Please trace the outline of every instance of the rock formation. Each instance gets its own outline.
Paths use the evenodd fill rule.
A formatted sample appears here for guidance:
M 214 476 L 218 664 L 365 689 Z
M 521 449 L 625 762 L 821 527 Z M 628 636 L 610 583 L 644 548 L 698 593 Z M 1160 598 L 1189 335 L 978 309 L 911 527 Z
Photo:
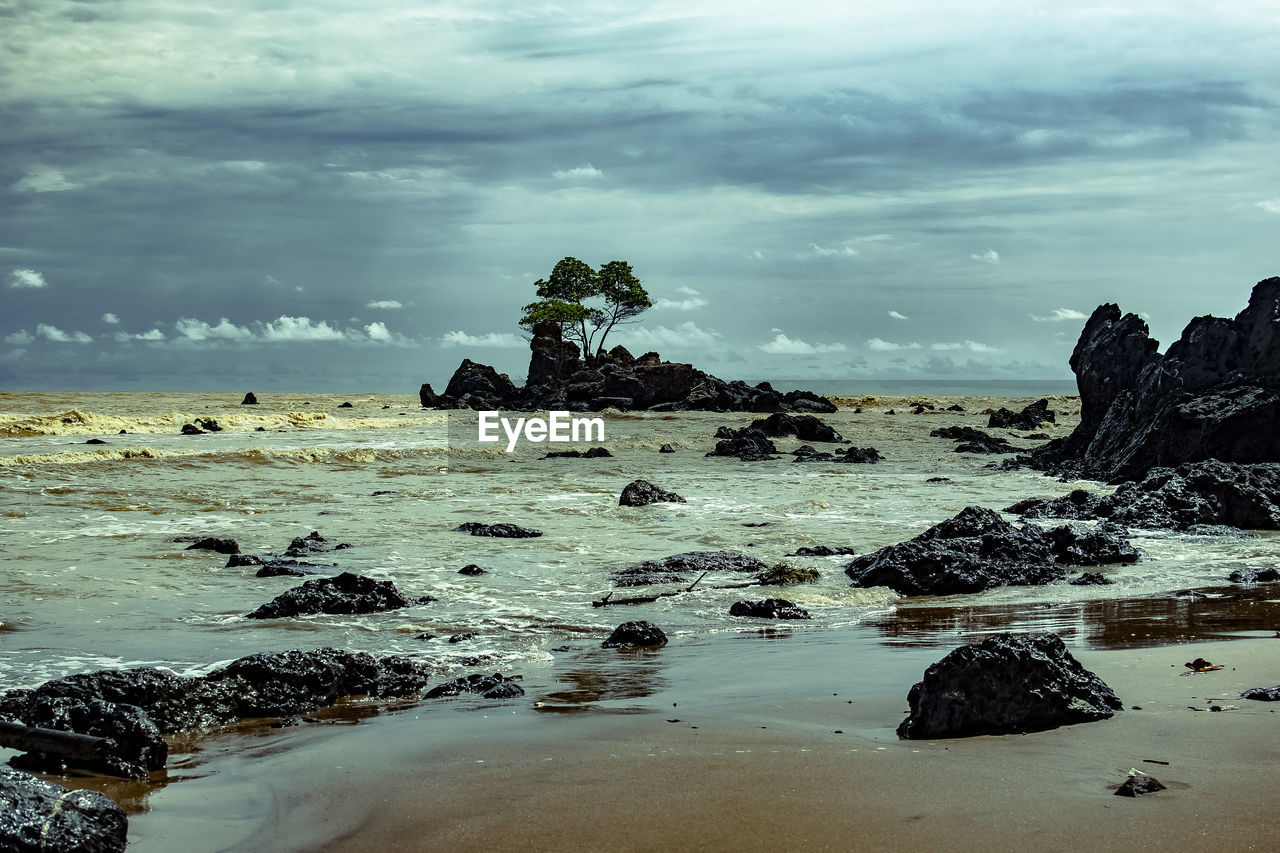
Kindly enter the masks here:
M 646 480 L 639 479 L 630 483 L 623 489 L 619 501 L 620 506 L 639 507 L 655 503 L 665 502 L 686 503 L 686 499 L 676 493 L 667 491 Z
M 123 810 L 103 794 L 86 790 L 70 790 L 60 785 L 8 768 L 0 767 L 0 849 L 17 853 L 39 853 L 43 851 L 77 851 L 81 853 L 117 853 L 126 849 L 128 822 Z

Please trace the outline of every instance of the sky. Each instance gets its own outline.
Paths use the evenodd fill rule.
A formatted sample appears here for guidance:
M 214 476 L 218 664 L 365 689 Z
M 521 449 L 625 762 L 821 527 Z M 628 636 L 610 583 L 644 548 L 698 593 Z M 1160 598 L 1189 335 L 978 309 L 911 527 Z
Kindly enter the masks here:
M 425 380 L 440 390 L 463 357 L 492 364 L 522 383 L 529 354 L 516 320 L 561 257 L 629 261 L 656 305 L 608 341 L 695 365 L 725 378 L 924 379 L 1062 379 L 1085 317 L 1104 301 L 1144 316 L 1165 347 L 1196 314 L 1235 315 L 1257 280 L 1280 274 L 1280 73 L 1280 3 L 808 2 L 418 2 L 310 0 L 0 0 L 0 389 L 414 391 Z

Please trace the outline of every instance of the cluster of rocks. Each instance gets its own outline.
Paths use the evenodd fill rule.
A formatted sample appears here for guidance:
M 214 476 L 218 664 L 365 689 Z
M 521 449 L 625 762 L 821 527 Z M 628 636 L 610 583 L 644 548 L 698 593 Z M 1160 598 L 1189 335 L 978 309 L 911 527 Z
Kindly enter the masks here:
M 312 556 L 323 552 L 345 550 L 352 547 L 350 543 L 334 543 L 315 530 L 304 537 L 295 537 L 282 555 L 269 553 L 261 555 L 242 554 L 240 544 L 234 539 L 207 537 L 196 539 L 186 550 L 209 550 L 230 556 L 224 568 L 248 567 L 257 566 L 256 577 L 303 576 L 314 574 L 316 569 L 328 568 L 322 564 L 296 559 L 305 556 Z
M 794 461 L 798 463 L 807 462 L 871 464 L 883 459 L 882 455 L 873 447 L 859 448 L 855 447 L 835 448 L 832 453 L 819 452 L 807 444 L 791 452 L 795 457 Z
M 774 412 L 784 411 L 826 413 L 837 411 L 832 401 L 808 391 L 777 392 L 766 381 L 753 386 L 741 381 L 728 382 L 682 363 L 662 361 L 657 353 L 649 352 L 637 358 L 622 346 L 616 346 L 591 366 L 584 362 L 575 344 L 564 341 L 555 325 L 545 324 L 534 327 L 526 386 L 517 387 L 506 374 L 499 374 L 493 367 L 464 359 L 441 395 L 435 393 L 429 383 L 422 385 L 419 394 L 423 408 L 532 411 L 539 410 L 598 411 L 608 407 L 621 410 L 677 411 L 688 410 Z
M 962 442 L 955 448 L 955 452 L 982 454 L 1002 454 L 1018 452 L 1018 448 L 1010 444 L 1006 439 L 988 434 L 979 429 L 968 426 L 953 426 L 931 430 L 930 436 Z
M 767 564 L 757 558 L 734 552 L 711 552 L 700 551 L 677 554 L 656 560 L 645 561 L 616 571 L 611 575 L 616 587 L 630 587 L 656 584 L 679 583 L 689 583 L 703 572 L 724 571 L 743 573 L 754 573 L 767 569 Z
M 187 423 L 182 426 L 180 432 L 183 435 L 200 435 L 208 433 L 215 433 L 224 430 L 215 418 L 197 418 L 191 423 Z
M 1260 281 L 1252 291 L 1247 307 L 1232 320 L 1207 316 L 1194 318 L 1162 356 L 1144 321 L 1134 314 L 1122 315 L 1115 303 L 1099 306 L 1086 323 L 1070 360 L 1080 393 L 1081 421 L 1071 434 L 1037 449 L 1025 459 L 1026 464 L 1055 474 L 1119 482 L 1141 478 L 1149 469 L 1211 459 L 1241 463 L 1280 461 L 1280 276 Z
M 1017 528 L 993 510 L 970 505 L 954 517 L 929 529 L 912 539 L 852 560 L 844 569 L 855 587 L 885 586 L 907 596 L 973 593 L 1000 586 L 1040 585 L 1065 580 L 1065 567 L 1136 562 L 1140 554 L 1128 543 L 1125 529 L 1104 523 L 1090 528 L 1069 524 L 1047 530 L 1031 523 Z
M 721 425 L 714 437 L 719 439 L 714 449 L 706 456 L 730 456 L 746 461 L 764 461 L 778 458 L 779 451 L 771 438 L 794 437 L 803 441 L 836 443 L 845 441 L 838 432 L 818 418 L 811 415 L 796 415 L 779 412 L 753 422 L 740 430 Z M 837 448 L 832 452 L 821 452 L 806 444 L 792 452 L 795 462 L 873 463 L 883 458 L 874 448 Z
M 1153 468 L 1139 481 L 1122 484 L 1110 496 L 1080 489 L 1055 499 L 1028 499 L 1010 506 L 1005 510 L 1029 518 L 1099 519 L 1134 527 L 1195 532 L 1218 533 L 1222 526 L 1249 529 L 1280 529 L 1280 463 L 1239 464 L 1208 460 L 1166 468 Z

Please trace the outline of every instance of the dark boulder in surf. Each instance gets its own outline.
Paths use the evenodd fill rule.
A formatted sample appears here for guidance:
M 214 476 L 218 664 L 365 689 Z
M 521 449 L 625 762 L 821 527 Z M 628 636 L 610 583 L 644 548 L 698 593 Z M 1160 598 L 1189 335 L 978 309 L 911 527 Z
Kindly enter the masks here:
M 274 619 L 323 613 L 330 614 L 366 614 L 398 609 L 434 600 L 429 598 L 413 600 L 401 595 L 392 581 L 382 581 L 344 571 L 336 577 L 311 580 L 285 592 L 247 615 L 250 619 Z
M 645 561 L 614 572 L 613 577 L 616 586 L 625 587 L 665 583 L 686 583 L 696 579 L 703 572 L 727 571 L 738 572 L 759 572 L 768 568 L 767 564 L 756 558 L 735 552 L 688 552 L 670 556 L 657 560 Z
M 739 617 L 748 617 L 787 620 L 806 620 L 811 618 L 808 611 L 799 607 L 789 600 L 772 598 L 758 601 L 739 601 L 734 603 L 729 610 L 729 615 Z
M 764 461 L 776 458 L 777 448 L 772 441 L 759 428 L 747 427 L 736 432 L 730 431 L 732 435 L 717 442 L 714 450 L 706 454 L 706 456 L 718 456 L 735 457 L 744 461 Z
M 110 775 L 128 778 L 146 779 L 152 770 L 163 768 L 167 758 L 168 748 L 158 727 L 142 709 L 133 705 L 93 699 L 82 699 L 60 696 L 36 695 L 26 703 L 20 720 L 24 725 L 108 739 L 94 759 L 76 761 L 71 763 Z M 60 754 L 28 752 L 11 759 L 11 764 L 23 769 L 59 773 L 68 761 Z
M 1015 429 L 1025 431 L 1035 430 L 1044 422 L 1052 423 L 1056 421 L 1056 413 L 1048 409 L 1048 399 L 1042 399 L 1025 407 L 1017 413 L 1003 407 L 990 415 L 987 428 L 996 428 Z
M 897 729 L 900 738 L 927 739 L 1030 732 L 1110 718 L 1123 703 L 1105 683 L 1075 660 L 1056 633 L 1024 634 L 1002 633 L 956 649 L 927 669 L 922 680 L 913 686 L 908 695 L 910 713 Z
M 478 536 L 500 538 L 532 538 L 542 536 L 543 532 L 539 530 L 521 527 L 515 524 L 505 523 L 488 524 L 477 522 L 466 522 L 453 529 L 454 532 L 466 532 L 473 536 Z
M 667 502 L 686 503 L 686 499 L 675 493 L 667 491 L 646 480 L 640 479 L 631 482 L 624 488 L 620 496 L 619 506 L 639 507 L 655 503 Z
M 619 625 L 601 645 L 605 648 L 649 648 L 665 646 L 669 640 L 660 628 L 646 621 L 641 620 L 627 622 Z
M 185 550 L 211 550 L 223 555 L 235 555 L 240 553 L 240 545 L 233 539 L 206 537 L 198 539 L 188 546 Z

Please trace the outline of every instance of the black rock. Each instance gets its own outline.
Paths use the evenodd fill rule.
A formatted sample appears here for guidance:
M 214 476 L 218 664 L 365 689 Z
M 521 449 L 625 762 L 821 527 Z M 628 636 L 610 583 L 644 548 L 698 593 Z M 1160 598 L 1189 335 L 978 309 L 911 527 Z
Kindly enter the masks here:
M 477 635 L 473 632 L 464 632 L 451 635 L 448 639 L 449 644 L 455 644 L 470 641 L 475 639 Z
M 300 586 L 289 590 L 247 615 L 250 619 L 273 619 L 321 613 L 336 614 L 359 614 L 381 612 L 406 607 L 417 603 L 401 595 L 392 581 L 380 581 L 360 575 L 345 572 L 335 577 L 306 581 Z
M 474 564 L 468 564 L 458 571 L 458 574 L 475 577 L 487 574 L 487 571 Z
M 583 451 L 575 450 L 549 452 L 542 457 L 543 459 L 556 458 L 609 458 L 613 456 L 607 448 L 596 446 Z
M 1081 421 L 1071 435 L 1038 448 L 1025 459 L 1028 464 L 1053 473 L 1118 482 L 1140 478 L 1153 468 L 1212 459 L 1239 463 L 1280 462 L 1280 278 L 1268 278 L 1255 285 L 1246 308 L 1231 320 L 1207 316 L 1194 318 L 1162 356 L 1144 321 L 1132 314 L 1122 316 L 1116 304 L 1100 305 L 1085 324 L 1070 361 L 1080 391 Z
M 310 569 L 322 568 L 316 564 L 304 562 L 291 559 L 271 559 L 261 564 L 261 568 L 255 573 L 255 577 L 267 577 L 290 576 L 295 577 L 308 576 L 316 573 Z
M 466 532 L 473 536 L 483 536 L 499 538 L 530 538 L 542 536 L 543 532 L 535 529 L 525 528 L 509 523 L 485 524 L 477 522 L 467 522 L 453 529 L 456 532 Z
M 457 407 L 481 410 L 495 410 L 503 408 L 502 403 L 514 394 L 515 386 L 506 374 L 499 374 L 493 367 L 464 359 L 451 378 L 443 395 L 465 404 Z
M 196 418 L 195 424 L 207 432 L 221 432 L 223 429 L 216 419 L 210 418 Z
M 1056 422 L 1055 413 L 1048 409 L 1048 399 L 1042 399 L 1025 407 L 1021 411 L 1016 413 L 1003 407 L 990 415 L 988 424 L 988 428 L 1001 428 L 1028 431 L 1036 429 L 1044 422 Z
M 187 423 L 182 426 L 181 431 L 181 435 L 201 435 L 206 433 L 194 424 Z
M 730 608 L 729 615 L 735 616 L 790 620 L 804 620 L 812 618 L 808 611 L 787 600 L 771 598 L 759 601 L 737 601 Z
M 84 443 L 87 445 L 105 445 L 109 443 L 102 439 L 96 438 L 91 438 Z
M 930 477 L 925 480 L 924 483 L 935 484 L 949 483 L 953 482 L 950 478 L 944 477 Z
M 16 770 L 0 767 L 0 849 L 14 853 L 45 853 L 49 851 L 75 851 L 79 853 L 118 853 L 127 847 L 128 818 L 118 805 L 101 793 L 85 790 L 72 790 Z
M 840 434 L 813 415 L 796 415 L 783 412 L 775 412 L 766 418 L 754 420 L 747 429 L 757 429 L 765 435 L 772 437 L 793 436 L 803 441 L 837 442 L 842 440 Z
M 1248 689 L 1241 693 L 1242 698 L 1260 701 L 1280 701 L 1280 685 L 1275 687 L 1263 688 L 1261 687 Z
M 247 392 L 242 400 L 241 405 L 257 405 L 258 401 L 254 393 L 252 392 Z
M 727 456 L 736 457 L 744 461 L 763 461 L 775 458 L 778 451 L 773 442 L 761 431 L 753 427 L 748 427 L 739 431 L 731 437 L 717 442 L 715 450 L 705 455 L 710 456 Z
M 965 426 L 953 426 L 932 430 L 931 436 L 955 440 L 963 442 L 955 448 L 955 452 L 990 454 L 1016 453 L 1016 448 L 1003 438 L 990 435 L 976 428 Z
M 425 698 L 435 698 L 455 696 L 465 693 L 480 694 L 483 698 L 494 699 L 515 698 L 524 695 L 524 691 L 515 678 L 507 678 L 498 673 L 490 675 L 474 674 L 463 676 L 435 687 L 426 693 Z
M 1153 777 L 1146 774 L 1135 774 L 1130 776 L 1113 792 L 1117 795 L 1135 798 L 1142 795 L 1166 789 L 1166 786 Z
M 657 647 L 665 646 L 668 640 L 664 632 L 659 628 L 646 621 L 629 621 L 617 627 L 601 645 L 605 648 L 624 648 Z
M 1040 585 L 1064 579 L 1066 565 L 1088 565 L 1135 562 L 1139 556 L 1118 529 L 1098 527 L 1088 530 L 1065 526 L 1048 530 L 1029 524 L 1017 529 L 993 510 L 970 506 L 956 516 L 929 529 L 914 538 L 853 560 L 844 569 L 855 587 L 887 586 L 903 595 L 944 595 L 976 592 L 999 586 Z
M 367 653 L 324 648 L 310 651 L 293 650 L 275 653 L 256 654 L 241 658 L 207 676 L 208 682 L 225 684 L 234 690 L 236 717 L 268 717 L 292 715 L 330 705 L 342 697 L 367 695 L 372 696 L 408 695 L 424 688 L 429 672 L 422 666 L 404 657 L 392 657 L 385 665 Z
M 1280 581 L 1280 572 L 1273 568 L 1256 570 L 1250 569 L 1233 571 L 1228 577 L 1229 581 L 1233 583 L 1250 584 L 1264 582 L 1273 582 Z
M 686 499 L 677 494 L 662 489 L 646 480 L 640 479 L 630 483 L 622 490 L 618 505 L 634 507 L 638 507 L 661 502 L 670 502 L 687 503 Z
M 295 537 L 285 551 L 286 556 L 297 557 L 333 550 L 345 550 L 352 546 L 347 543 L 332 543 L 317 531 L 313 531 L 305 537 Z
M 1108 718 L 1123 706 L 1120 699 L 1095 675 L 1084 669 L 1073 657 L 1056 634 L 1016 634 L 1002 633 L 954 650 L 926 670 L 923 680 L 913 686 L 908 695 L 910 714 L 897 728 L 900 738 L 925 739 L 1028 732 Z
M 957 404 L 952 405 L 947 407 L 946 410 L 956 412 L 964 412 L 965 410 L 963 407 Z
M 249 566 L 260 566 L 264 564 L 264 560 L 260 556 L 234 553 L 229 556 L 227 563 L 224 566 L 224 568 L 231 568 Z
M 421 408 L 435 408 L 440 402 L 438 397 L 433 390 L 429 383 L 423 383 L 420 387 L 419 393 Z
M 353 404 L 349 402 L 344 402 L 337 407 L 340 408 L 353 408 Z
M 847 546 L 832 547 L 824 545 L 810 546 L 801 547 L 787 556 L 816 557 L 823 557 L 841 555 L 856 555 L 860 553 L 859 549 Z
M 1114 582 L 1097 572 L 1084 572 L 1079 576 L 1068 581 L 1070 585 L 1109 585 Z
M 767 568 L 767 564 L 756 558 L 734 552 L 687 552 L 655 560 L 645 561 L 614 572 L 613 577 L 616 586 L 625 587 L 665 583 L 683 583 L 690 582 L 703 572 L 720 571 L 747 572 L 758 572 Z
M 141 708 L 133 705 L 93 699 L 83 700 L 72 697 L 37 695 L 27 705 L 21 721 L 27 725 L 111 739 L 97 760 L 76 763 L 110 775 L 132 778 L 147 778 L 150 771 L 163 768 L 167 759 L 168 747 L 156 725 Z M 39 753 L 26 753 L 13 759 L 11 763 L 24 769 L 59 772 L 65 760 L 59 756 Z
M 237 542 L 232 539 L 225 539 L 206 537 L 198 539 L 187 547 L 185 550 L 211 550 L 221 554 L 230 555 L 240 554 L 240 548 Z
M 675 449 L 670 443 L 665 443 L 659 447 L 659 453 L 674 453 Z

